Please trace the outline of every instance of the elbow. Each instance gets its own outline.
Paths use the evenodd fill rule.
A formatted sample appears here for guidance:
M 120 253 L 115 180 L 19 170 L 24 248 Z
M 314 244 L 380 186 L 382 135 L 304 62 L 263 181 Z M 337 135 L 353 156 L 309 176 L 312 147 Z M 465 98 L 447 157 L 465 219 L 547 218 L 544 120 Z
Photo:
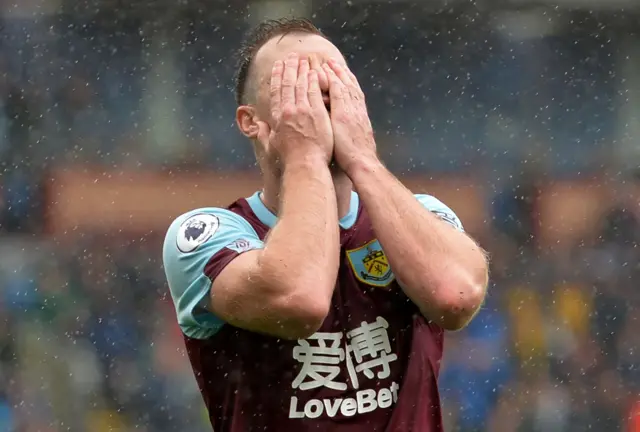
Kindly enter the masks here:
M 261 299 L 264 305 L 263 314 L 263 321 L 270 323 L 271 330 L 269 334 L 288 340 L 307 339 L 321 328 L 330 311 L 332 296 L 335 286 L 335 278 L 328 275 L 324 277 L 308 272 L 282 274 L 281 266 L 264 260 L 261 264 L 261 271 L 256 278 L 262 285 L 261 292 L 266 293 Z
M 298 289 L 285 298 L 278 301 L 274 308 L 282 319 L 286 324 L 286 328 L 283 332 L 282 337 L 289 340 L 306 339 L 310 337 L 320 329 L 329 313 L 331 300 L 330 298 L 325 298 L 310 290 L 305 285 L 305 290 Z
M 479 248 L 476 253 L 462 264 L 457 263 L 449 267 L 452 271 L 447 272 L 447 277 L 440 280 L 434 293 L 437 322 L 444 330 L 457 331 L 466 327 L 479 311 L 485 299 L 489 281 L 488 260 L 486 253 Z
M 457 331 L 462 329 L 467 326 L 477 313 L 485 299 L 487 283 L 486 278 L 477 280 L 470 279 L 456 282 L 449 281 L 440 289 L 436 290 L 439 294 L 435 296 L 437 323 L 444 329 L 450 331 Z

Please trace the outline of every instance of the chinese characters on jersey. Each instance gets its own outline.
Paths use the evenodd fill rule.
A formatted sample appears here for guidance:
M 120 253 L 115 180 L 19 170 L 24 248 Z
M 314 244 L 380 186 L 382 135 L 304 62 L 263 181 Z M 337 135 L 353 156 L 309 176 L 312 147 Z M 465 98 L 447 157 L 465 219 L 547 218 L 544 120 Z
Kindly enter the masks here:
M 348 389 L 348 383 L 341 376 L 342 367 L 346 368 L 348 378 L 353 389 L 359 390 L 361 386 L 360 376 L 364 375 L 368 379 L 385 379 L 391 376 L 390 364 L 399 358 L 392 350 L 387 330 L 389 325 L 384 318 L 378 317 L 373 323 L 362 322 L 360 326 L 344 334 L 340 332 L 319 332 L 304 340 L 299 340 L 297 345 L 293 350 L 293 358 L 301 364 L 300 371 L 292 383 L 292 388 L 304 391 L 322 387 L 343 392 Z M 394 381 L 390 388 L 383 388 L 379 392 L 369 389 L 356 392 L 356 398 L 316 400 L 312 399 L 307 402 L 302 411 L 298 410 L 296 396 L 292 397 L 290 409 L 290 418 L 316 418 L 324 412 L 332 418 L 339 412 L 347 416 L 371 411 L 378 408 L 386 408 L 397 400 L 398 385 Z

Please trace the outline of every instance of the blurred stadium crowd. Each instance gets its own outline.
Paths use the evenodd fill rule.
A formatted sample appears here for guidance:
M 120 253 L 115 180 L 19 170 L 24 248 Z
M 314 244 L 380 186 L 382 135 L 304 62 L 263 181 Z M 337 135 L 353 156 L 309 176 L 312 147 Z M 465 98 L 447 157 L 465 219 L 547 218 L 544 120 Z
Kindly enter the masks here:
M 616 17 L 578 12 L 562 19 L 565 24 L 550 34 L 517 37 L 475 9 L 429 13 L 387 4 L 319 8 L 313 18 L 346 52 L 365 89 L 383 158 L 397 174 L 463 174 L 491 189 L 491 218 L 478 238 L 492 256 L 492 285 L 486 306 L 468 329 L 449 337 L 441 383 L 449 431 L 531 431 L 640 430 L 634 419 L 640 408 L 640 332 L 636 331 L 637 283 L 640 278 L 640 215 L 637 202 L 621 202 L 609 210 L 591 235 L 561 253 L 541 248 L 536 239 L 536 183 L 541 179 L 577 177 L 612 169 L 615 144 L 621 141 L 621 96 L 626 79 L 619 63 L 626 31 L 615 28 Z M 46 232 L 47 197 L 43 189 L 51 169 L 61 167 L 80 170 L 245 169 L 254 167 L 252 150 L 235 131 L 231 54 L 247 25 L 244 9 L 223 7 L 210 11 L 186 11 L 173 23 L 107 10 L 94 15 L 54 14 L 37 17 L 3 14 L 0 35 L 0 180 L 2 196 L 0 203 L 0 431 L 208 431 L 207 419 L 194 382 L 165 285 L 159 254 L 163 232 L 152 230 L 140 238 L 121 233 L 68 232 L 64 242 Z

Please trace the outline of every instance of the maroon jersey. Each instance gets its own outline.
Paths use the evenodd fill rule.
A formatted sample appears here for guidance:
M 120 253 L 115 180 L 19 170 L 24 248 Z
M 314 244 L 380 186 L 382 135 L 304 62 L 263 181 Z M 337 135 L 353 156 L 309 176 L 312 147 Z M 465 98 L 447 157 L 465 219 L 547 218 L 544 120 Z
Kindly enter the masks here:
M 204 294 L 194 301 L 171 287 L 180 321 L 183 304 L 195 305 L 181 325 L 187 322 L 206 328 L 207 332 L 184 333 L 187 350 L 215 432 L 284 431 L 396 431 L 438 432 L 443 431 L 437 382 L 443 347 L 443 330 L 426 320 L 397 283 L 385 255 L 378 242 L 367 212 L 353 192 L 352 219 L 341 231 L 341 263 L 329 314 L 318 332 L 306 340 L 288 341 L 243 330 L 212 319 L 207 322 L 207 313 L 202 304 L 209 295 Z M 221 241 L 228 246 L 214 249 L 213 254 L 202 260 L 202 273 L 210 284 L 231 260 L 243 252 L 261 246 L 275 220 L 256 195 L 239 200 L 223 211 L 226 219 L 239 217 L 251 227 L 257 238 L 233 235 Z M 208 213 L 201 209 L 176 220 L 179 249 L 187 252 L 215 236 L 225 222 L 224 218 L 207 221 Z M 460 229 L 458 218 L 439 201 L 427 196 L 417 196 L 425 206 Z M 165 267 L 171 258 L 166 249 L 176 244 L 169 233 L 170 246 L 165 243 Z M 170 286 L 172 280 L 167 269 Z

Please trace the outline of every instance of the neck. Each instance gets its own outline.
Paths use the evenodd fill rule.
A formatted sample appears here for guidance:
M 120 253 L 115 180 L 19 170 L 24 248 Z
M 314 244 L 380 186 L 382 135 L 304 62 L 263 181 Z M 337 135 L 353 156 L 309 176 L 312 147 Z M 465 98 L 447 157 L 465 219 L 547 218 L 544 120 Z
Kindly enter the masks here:
M 342 172 L 337 172 L 333 174 L 333 178 L 337 201 L 339 218 L 341 218 L 347 215 L 350 209 L 352 186 L 351 180 Z M 280 198 L 280 187 L 281 183 L 279 178 L 265 174 L 263 174 L 264 186 L 261 196 L 262 201 L 265 205 L 273 214 L 277 215 L 278 213 Z

